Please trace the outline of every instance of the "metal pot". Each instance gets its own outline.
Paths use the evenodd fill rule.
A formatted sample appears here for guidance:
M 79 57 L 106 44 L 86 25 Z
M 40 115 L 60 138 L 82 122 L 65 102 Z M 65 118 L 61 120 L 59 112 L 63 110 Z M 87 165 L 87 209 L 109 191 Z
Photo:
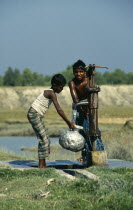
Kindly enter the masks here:
M 59 144 L 64 148 L 68 150 L 72 150 L 70 151 L 76 152 L 80 151 L 84 148 L 85 142 L 85 141 L 84 137 L 80 134 L 78 129 L 73 129 L 75 130 L 67 130 L 62 133 L 59 138 Z

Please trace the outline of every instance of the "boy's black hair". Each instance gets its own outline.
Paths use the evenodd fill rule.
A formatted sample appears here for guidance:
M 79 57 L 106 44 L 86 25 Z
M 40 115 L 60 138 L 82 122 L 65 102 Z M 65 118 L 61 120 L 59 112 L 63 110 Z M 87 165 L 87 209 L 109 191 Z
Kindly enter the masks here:
M 81 60 L 79 60 L 73 64 L 73 72 L 77 69 L 81 69 L 85 70 L 85 68 L 86 64 Z
M 65 77 L 61 74 L 56 74 L 52 77 L 51 81 L 51 85 L 54 85 L 52 84 L 59 86 L 57 85 L 61 85 L 65 86 L 66 85 L 66 81 Z

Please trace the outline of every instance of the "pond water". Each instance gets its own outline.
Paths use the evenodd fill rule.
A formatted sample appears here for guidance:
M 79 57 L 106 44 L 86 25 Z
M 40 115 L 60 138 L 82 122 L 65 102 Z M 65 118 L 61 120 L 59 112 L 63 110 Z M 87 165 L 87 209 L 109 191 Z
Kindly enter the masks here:
M 11 152 L 18 154 L 23 154 L 23 151 L 21 151 L 21 148 L 26 148 L 37 147 L 38 143 L 36 137 L 21 137 L 17 136 L 13 137 L 14 136 L 10 136 L 6 137 L 0 137 L 0 148 L 3 149 L 3 148 L 8 151 Z M 133 168 L 133 161 L 114 160 L 108 160 L 108 166 L 112 168 L 117 167 L 128 167 Z M 73 154 L 73 152 L 67 150 L 63 150 L 59 152 L 62 153 L 63 151 L 63 155 L 66 154 L 66 158 L 69 155 Z M 51 142 L 51 145 L 59 144 L 58 142 L 58 138 L 50 138 Z M 75 159 L 73 155 L 71 159 L 74 160 L 76 160 L 76 157 Z M 18 167 L 23 167 L 19 165 Z M 18 166 L 14 166 L 12 167 L 16 167 Z
M 33 136 L 34 137 L 26 136 L 28 137 L 12 136 L 4 137 L 6 136 L 2 137 L 0 137 L 0 148 L 4 149 L 10 152 L 12 152 L 17 154 L 21 154 L 24 152 L 20 150 L 22 149 L 20 148 L 26 148 L 37 147 L 38 143 L 37 138 Z M 50 138 L 51 144 L 58 144 L 58 138 Z

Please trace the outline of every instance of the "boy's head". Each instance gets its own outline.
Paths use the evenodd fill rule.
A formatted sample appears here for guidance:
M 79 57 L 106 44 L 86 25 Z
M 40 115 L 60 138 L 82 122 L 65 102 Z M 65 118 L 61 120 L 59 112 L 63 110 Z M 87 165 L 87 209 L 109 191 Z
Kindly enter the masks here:
M 81 69 L 85 71 L 85 66 L 86 66 L 84 62 L 81 60 L 79 60 L 73 64 L 73 74 L 76 69 Z
M 51 85 L 53 85 L 53 84 L 58 86 L 59 85 L 65 86 L 66 85 L 66 81 L 65 77 L 61 74 L 56 74 L 52 77 L 51 81 Z
M 51 83 L 52 87 L 55 92 L 60 93 L 63 89 L 63 88 L 66 84 L 66 80 L 64 76 L 60 74 L 57 74 L 53 76 L 51 80 Z
M 75 77 L 76 80 L 81 82 L 85 80 L 86 76 L 85 67 L 86 66 L 84 62 L 82 60 L 78 60 L 75 64 L 74 62 L 73 69 L 73 73 Z

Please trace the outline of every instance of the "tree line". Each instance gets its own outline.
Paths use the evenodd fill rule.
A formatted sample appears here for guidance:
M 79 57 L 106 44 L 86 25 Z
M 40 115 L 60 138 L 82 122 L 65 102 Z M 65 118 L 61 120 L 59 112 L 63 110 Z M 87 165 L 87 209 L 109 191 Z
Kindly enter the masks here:
M 21 73 L 19 69 L 12 69 L 10 66 L 5 73 L 4 76 L 0 76 L 0 86 L 50 86 L 51 77 L 54 75 L 48 75 L 38 74 L 37 72 L 33 72 L 29 69 L 28 68 L 24 69 L 22 73 Z M 113 84 L 111 85 L 124 84 L 133 84 L 133 73 L 131 72 L 127 73 L 122 70 L 118 68 L 112 72 L 106 71 L 103 73 L 97 72 L 96 70 L 95 77 L 95 83 L 98 85 L 106 85 Z M 72 66 L 68 66 L 66 70 L 57 73 L 60 73 L 64 75 L 68 83 L 73 77 L 73 73 Z

